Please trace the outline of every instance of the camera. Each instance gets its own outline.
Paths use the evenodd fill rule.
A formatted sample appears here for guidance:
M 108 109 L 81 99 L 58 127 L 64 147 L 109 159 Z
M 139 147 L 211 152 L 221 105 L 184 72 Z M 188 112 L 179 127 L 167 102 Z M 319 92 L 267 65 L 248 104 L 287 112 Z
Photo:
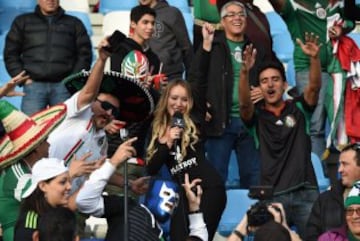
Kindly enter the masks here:
M 274 219 L 273 215 L 268 211 L 268 207 L 273 196 L 273 187 L 271 186 L 253 186 L 251 187 L 250 187 L 248 196 L 252 199 L 256 199 L 260 200 L 250 207 L 250 208 L 247 212 L 248 222 L 248 226 L 257 227 L 261 226 L 269 221 Z

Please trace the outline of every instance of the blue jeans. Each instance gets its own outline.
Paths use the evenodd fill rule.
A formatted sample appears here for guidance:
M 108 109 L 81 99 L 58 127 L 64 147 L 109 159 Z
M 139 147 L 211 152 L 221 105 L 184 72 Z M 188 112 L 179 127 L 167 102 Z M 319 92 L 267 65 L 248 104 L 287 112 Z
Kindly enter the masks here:
M 47 107 L 48 106 L 52 106 L 63 102 L 71 96 L 62 82 L 58 82 L 54 83 L 50 82 L 39 82 L 33 81 L 31 84 L 25 85 L 23 90 L 26 95 L 22 98 L 21 109 L 25 114 L 30 115 L 35 113 Z
M 304 241 L 305 235 L 305 229 L 313 204 L 319 195 L 318 190 L 301 188 L 297 190 L 284 194 L 276 196 L 273 198 L 272 202 L 280 202 L 284 207 L 287 221 L 290 227 L 295 225 L 297 233 L 298 233 Z
M 223 135 L 219 137 L 208 137 L 205 144 L 207 154 L 207 158 L 209 161 L 216 169 L 223 179 L 225 184 L 228 174 L 228 168 L 231 152 L 233 150 L 235 150 L 237 160 L 239 168 L 240 184 L 240 188 L 245 189 L 249 188 L 252 185 L 256 185 L 259 183 L 260 171 L 259 155 L 254 142 L 253 138 L 246 129 L 241 119 L 233 117 L 228 125 L 225 129 Z
M 310 129 L 310 133 L 312 145 L 312 152 L 316 153 L 319 157 L 323 157 L 322 156 L 326 147 L 325 140 L 325 128 L 326 120 L 325 101 L 326 91 L 327 85 L 330 80 L 330 76 L 327 72 L 322 72 L 321 77 L 322 81 L 322 85 L 320 90 L 318 102 L 316 107 L 312 115 Z M 296 86 L 299 93 L 303 93 L 305 87 L 308 83 L 309 79 L 309 72 L 307 71 L 296 72 Z

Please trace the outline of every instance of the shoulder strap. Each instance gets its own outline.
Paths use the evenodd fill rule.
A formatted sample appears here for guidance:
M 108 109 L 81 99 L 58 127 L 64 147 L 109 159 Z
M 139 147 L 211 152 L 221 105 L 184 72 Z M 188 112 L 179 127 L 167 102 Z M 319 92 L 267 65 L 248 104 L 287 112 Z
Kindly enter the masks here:
M 265 27 L 254 13 L 250 11 L 247 11 L 247 12 L 249 16 L 259 28 L 265 35 L 269 40 L 270 38 L 269 33 L 267 31 Z

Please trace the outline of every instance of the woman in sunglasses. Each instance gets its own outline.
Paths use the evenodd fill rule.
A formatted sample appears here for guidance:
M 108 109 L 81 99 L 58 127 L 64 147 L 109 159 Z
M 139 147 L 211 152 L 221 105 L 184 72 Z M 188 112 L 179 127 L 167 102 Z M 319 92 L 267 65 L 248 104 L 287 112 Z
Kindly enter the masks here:
M 333 230 L 326 232 L 319 237 L 318 241 L 355 241 L 360 240 L 360 181 L 355 182 L 346 199 L 344 204 L 345 210 L 345 218 L 346 224 L 343 226 Z

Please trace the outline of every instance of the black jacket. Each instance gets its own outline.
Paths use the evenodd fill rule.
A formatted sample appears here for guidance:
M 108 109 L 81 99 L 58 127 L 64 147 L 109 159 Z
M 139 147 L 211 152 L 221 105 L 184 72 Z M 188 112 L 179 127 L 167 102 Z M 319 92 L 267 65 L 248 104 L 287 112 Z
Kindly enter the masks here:
M 233 85 L 233 70 L 230 55 L 230 51 L 228 47 L 224 33 L 219 33 L 215 38 L 213 42 L 212 49 L 208 58 L 209 64 L 208 70 L 206 74 L 208 85 L 206 99 L 211 106 L 208 111 L 212 116 L 212 120 L 205 123 L 206 136 L 221 136 L 229 120 L 231 110 Z M 257 67 L 265 57 L 264 49 L 260 46 L 254 46 L 257 50 L 256 61 L 250 72 L 250 84 L 256 86 L 258 85 L 257 81 L 256 72 Z M 247 39 L 244 47 L 251 43 Z
M 331 229 L 339 227 L 345 224 L 344 203 L 343 195 L 344 189 L 342 185 L 340 180 L 332 189 L 324 192 L 320 194 L 318 198 L 314 203 L 306 226 L 306 241 L 317 241 L 319 236 L 323 233 Z
M 36 6 L 35 12 L 23 14 L 19 16 L 15 19 L 7 36 L 4 51 L 5 62 L 7 70 L 11 76 L 15 76 L 23 70 L 27 72 L 34 81 L 51 82 L 59 82 L 70 74 L 78 72 L 83 69 L 89 70 L 92 59 L 91 41 L 83 24 L 78 18 L 67 15 L 61 7 L 55 16 L 50 17 L 44 16 L 41 12 L 39 6 Z

